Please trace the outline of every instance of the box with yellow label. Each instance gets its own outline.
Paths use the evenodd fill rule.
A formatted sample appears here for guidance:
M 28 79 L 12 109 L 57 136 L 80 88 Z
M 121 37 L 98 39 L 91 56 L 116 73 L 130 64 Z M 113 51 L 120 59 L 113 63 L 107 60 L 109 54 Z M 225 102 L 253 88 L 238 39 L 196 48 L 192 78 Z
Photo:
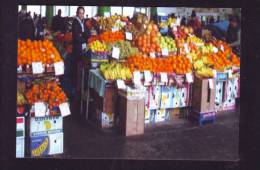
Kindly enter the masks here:
M 44 135 L 52 133 L 55 133 L 62 132 L 63 126 L 63 120 L 62 116 L 49 116 L 45 117 L 31 117 L 30 120 L 30 136 L 35 136 Z

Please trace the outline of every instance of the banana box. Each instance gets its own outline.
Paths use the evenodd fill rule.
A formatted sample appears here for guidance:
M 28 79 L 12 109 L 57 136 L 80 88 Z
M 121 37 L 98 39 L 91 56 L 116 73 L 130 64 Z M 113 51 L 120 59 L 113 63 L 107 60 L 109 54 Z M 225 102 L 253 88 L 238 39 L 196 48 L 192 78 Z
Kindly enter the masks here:
M 224 96 L 223 97 L 224 93 L 223 95 L 224 89 L 224 82 L 220 81 L 217 81 L 216 84 L 216 89 L 215 104 L 215 109 L 217 110 L 221 110 L 222 105 Z
M 161 101 L 160 108 L 163 109 L 171 108 L 172 104 L 172 100 L 173 98 L 171 96 L 171 87 L 167 86 L 162 86 L 161 93 Z
M 235 83 L 235 79 L 231 79 L 227 81 L 226 92 L 226 97 L 224 102 L 223 103 L 224 110 L 230 110 L 235 109 L 235 100 L 236 96 Z
M 45 135 L 50 133 L 54 133 L 61 132 L 63 128 L 63 120 L 62 116 L 48 116 L 44 117 L 31 117 L 30 120 L 30 136 L 34 136 Z
M 179 97 L 180 94 L 177 88 L 172 86 L 171 89 L 171 95 L 172 101 L 171 99 L 172 103 L 171 104 L 172 108 L 178 108 L 180 105 L 180 95 Z
M 100 124 L 102 128 L 106 128 L 113 127 L 114 123 L 114 115 L 113 113 L 109 113 L 101 112 L 100 117 Z
M 38 136 L 31 136 L 30 139 L 30 153 L 32 157 L 38 157 L 42 156 L 59 154 L 63 153 L 63 133 L 61 132 L 62 133 L 57 133 L 44 135 Z
M 165 121 L 166 117 L 166 110 L 164 109 L 158 109 L 157 111 L 156 109 L 155 118 L 155 123 L 160 122 L 161 122 Z
M 158 109 L 160 108 L 161 94 L 161 86 L 152 86 L 150 87 L 149 98 L 149 109 Z
M 188 90 L 185 86 L 184 88 L 180 88 L 178 89 L 179 97 L 179 107 L 186 107 L 187 105 L 187 97 L 188 99 L 187 90 Z

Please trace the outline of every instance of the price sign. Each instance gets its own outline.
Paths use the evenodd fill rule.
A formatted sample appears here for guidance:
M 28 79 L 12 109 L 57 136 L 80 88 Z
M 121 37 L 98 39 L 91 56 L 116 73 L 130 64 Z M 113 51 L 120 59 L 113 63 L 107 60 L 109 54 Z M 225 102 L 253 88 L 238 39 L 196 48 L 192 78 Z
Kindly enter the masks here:
M 116 59 L 119 59 L 120 53 L 120 49 L 117 47 L 113 47 L 112 53 L 112 57 Z
M 218 48 L 214 47 L 213 48 L 214 53 L 217 53 L 218 52 Z
M 46 105 L 42 102 L 36 102 L 35 105 L 35 117 L 44 117 L 46 113 L 47 110 Z
M 145 70 L 144 72 L 145 82 L 151 82 L 152 80 L 152 75 L 150 71 Z
M 168 49 L 167 48 L 163 48 L 162 51 L 162 55 L 164 56 L 168 56 L 169 54 Z
M 225 46 L 221 45 L 221 49 L 224 53 L 224 47 Z
M 43 68 L 42 62 L 32 62 L 32 68 L 33 74 L 40 74 L 44 72 L 44 66 Z
M 192 83 L 193 82 L 193 78 L 191 73 L 186 73 L 186 78 L 187 82 Z
M 141 75 L 139 71 L 134 71 L 133 76 L 134 80 L 134 84 L 139 85 L 141 84 Z
M 189 51 L 188 44 L 186 42 L 184 45 L 185 52 L 188 53 L 189 53 Z
M 168 82 L 168 78 L 167 73 L 160 73 L 161 77 L 161 82 L 166 82 L 167 83 Z
M 59 105 L 59 107 L 61 114 L 63 117 L 67 116 L 71 114 L 69 106 L 70 105 L 66 102 L 67 103 L 63 103 Z
M 117 85 L 118 89 L 126 89 L 126 86 L 124 81 L 120 79 L 117 80 Z
M 61 75 L 65 74 L 64 73 L 64 63 L 62 61 L 54 63 L 55 74 L 56 76 Z
M 177 18 L 176 23 L 177 26 L 180 26 L 181 20 L 180 18 Z
M 133 38 L 132 37 L 132 33 L 130 32 L 125 32 L 126 38 L 128 40 L 132 40 Z
M 212 79 L 208 79 L 209 84 L 209 88 L 211 89 L 215 89 L 214 88 L 213 80 Z
M 151 52 L 150 55 L 151 58 L 155 58 L 156 57 L 154 52 Z

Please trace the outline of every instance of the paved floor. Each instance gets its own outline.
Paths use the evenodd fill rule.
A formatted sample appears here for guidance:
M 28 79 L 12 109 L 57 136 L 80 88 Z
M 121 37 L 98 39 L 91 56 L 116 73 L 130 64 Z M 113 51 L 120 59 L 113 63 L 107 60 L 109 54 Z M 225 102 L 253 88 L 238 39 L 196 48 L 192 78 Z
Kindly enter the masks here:
M 239 109 L 233 112 L 219 114 L 215 123 L 213 124 L 207 124 L 201 127 L 184 119 L 176 119 L 174 123 L 164 125 L 148 126 L 145 129 L 145 134 L 141 136 L 131 137 L 127 138 L 120 136 L 116 130 L 107 130 L 104 132 L 88 123 L 83 120 L 77 120 L 71 116 L 64 118 L 64 158 L 111 158 L 134 159 L 168 159 L 219 160 L 238 160 L 238 125 Z

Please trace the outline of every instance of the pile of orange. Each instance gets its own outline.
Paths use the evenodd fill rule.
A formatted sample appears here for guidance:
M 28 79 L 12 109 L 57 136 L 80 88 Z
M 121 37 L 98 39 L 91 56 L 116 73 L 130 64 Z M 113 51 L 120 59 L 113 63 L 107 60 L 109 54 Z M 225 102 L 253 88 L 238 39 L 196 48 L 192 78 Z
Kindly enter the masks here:
M 110 31 L 106 31 L 102 33 L 99 36 L 99 38 L 100 40 L 105 42 L 106 43 L 114 43 L 118 41 L 123 40 L 125 39 L 124 32 L 122 31 L 114 31 L 116 32 Z
M 66 95 L 54 80 L 51 82 L 36 84 L 34 84 L 32 88 L 26 93 L 26 97 L 28 101 L 28 103 L 32 105 L 33 104 L 36 102 L 45 102 L 49 104 L 49 108 L 52 109 L 54 108 L 52 107 L 58 106 L 63 103 L 67 101 L 67 99 Z
M 137 37 L 136 38 L 134 42 L 134 44 L 139 50 L 140 51 L 144 53 L 152 53 L 154 52 L 161 53 L 160 43 L 159 45 L 158 40 L 158 39 L 161 35 L 158 30 L 157 24 L 149 23 L 146 29 L 145 34 Z
M 138 54 L 127 58 L 126 65 L 126 66 L 130 68 L 131 72 L 136 71 L 141 71 L 147 70 L 151 71 L 155 73 L 165 72 L 169 73 L 184 74 L 192 71 L 192 66 L 189 59 L 183 56 L 170 56 L 166 58 L 151 58 L 146 55 L 142 55 Z
M 18 40 L 18 65 L 21 65 L 32 64 L 32 62 L 41 62 L 45 64 L 50 64 L 61 61 L 62 59 L 58 51 L 51 41 L 47 40 L 41 41 L 32 41 L 29 39 L 28 39 L 24 41 L 20 40 Z

